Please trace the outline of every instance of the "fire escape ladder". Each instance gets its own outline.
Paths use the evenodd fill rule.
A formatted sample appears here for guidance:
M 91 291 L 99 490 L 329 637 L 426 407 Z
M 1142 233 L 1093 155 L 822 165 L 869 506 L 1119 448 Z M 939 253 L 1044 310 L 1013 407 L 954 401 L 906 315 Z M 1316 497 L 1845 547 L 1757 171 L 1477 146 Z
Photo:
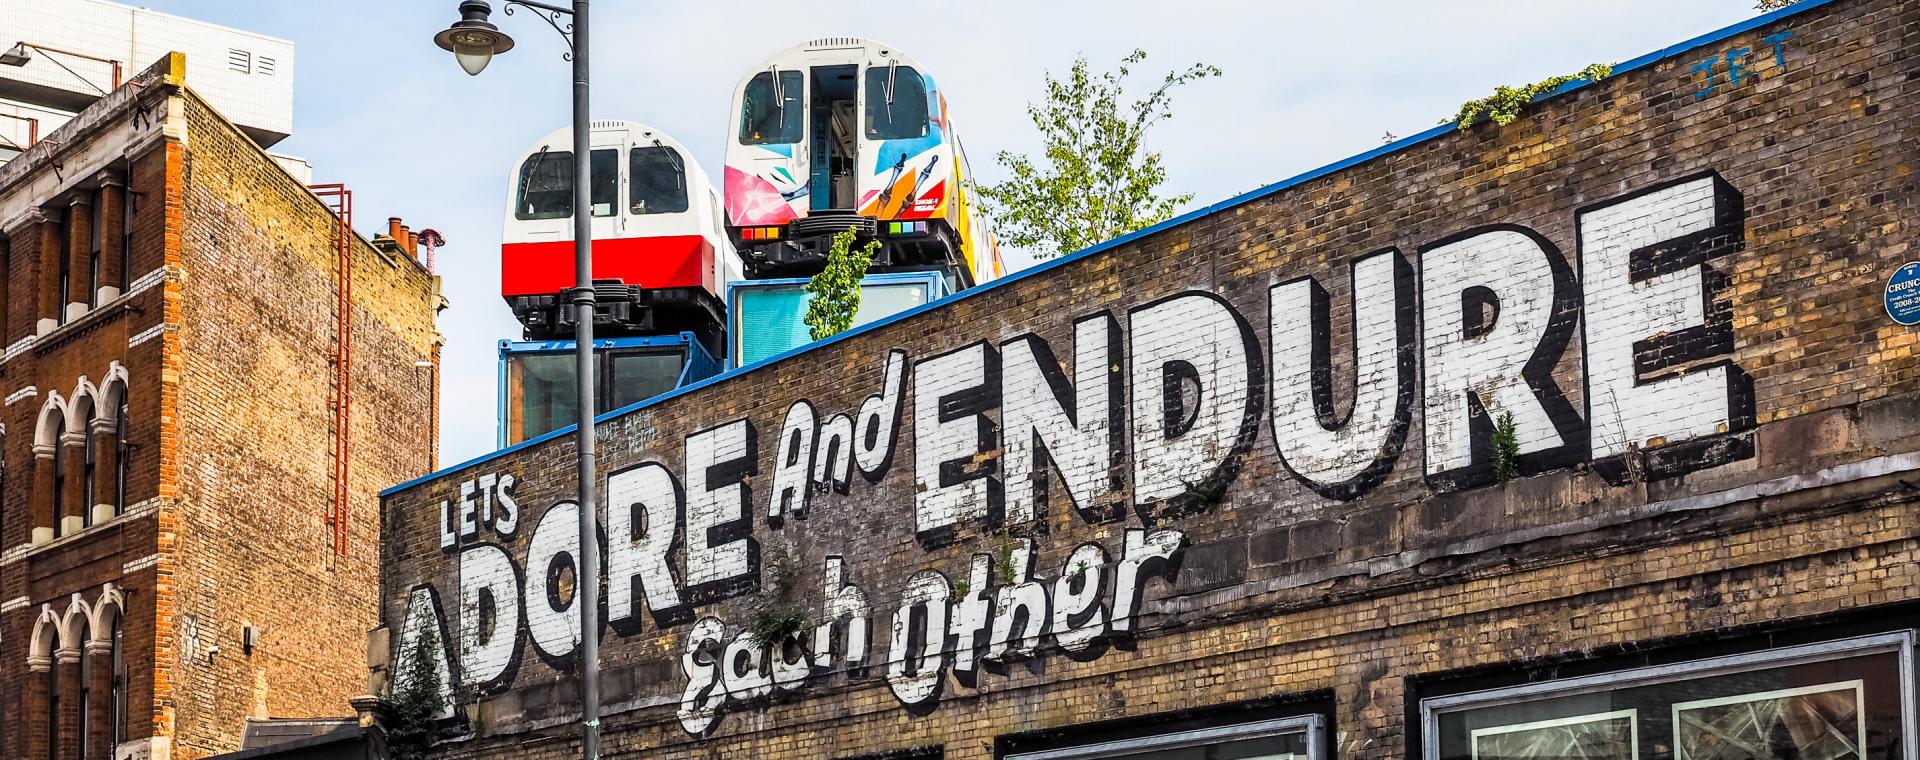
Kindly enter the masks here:
M 331 380 L 328 405 L 332 415 L 330 463 L 333 492 L 323 515 L 331 546 L 328 565 L 332 569 L 335 558 L 346 556 L 348 551 L 350 495 L 349 491 L 352 321 L 352 193 L 341 184 L 323 184 L 309 188 L 333 211 L 337 222 L 331 235 L 335 253 L 336 327 L 334 344 L 329 357 Z

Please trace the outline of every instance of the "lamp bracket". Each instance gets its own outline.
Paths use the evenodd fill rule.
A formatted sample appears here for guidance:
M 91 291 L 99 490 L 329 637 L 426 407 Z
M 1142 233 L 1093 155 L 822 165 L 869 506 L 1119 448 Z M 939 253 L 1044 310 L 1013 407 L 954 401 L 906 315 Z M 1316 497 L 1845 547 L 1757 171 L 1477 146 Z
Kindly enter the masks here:
M 563 17 L 570 17 L 574 14 L 571 9 L 532 0 L 505 0 L 503 7 L 503 14 L 510 16 L 515 15 L 515 6 L 522 6 L 533 11 L 535 15 L 544 21 L 563 37 L 569 49 L 563 54 L 563 58 L 569 61 L 573 60 L 573 52 L 576 48 L 574 38 L 575 30 L 572 21 L 562 22 Z

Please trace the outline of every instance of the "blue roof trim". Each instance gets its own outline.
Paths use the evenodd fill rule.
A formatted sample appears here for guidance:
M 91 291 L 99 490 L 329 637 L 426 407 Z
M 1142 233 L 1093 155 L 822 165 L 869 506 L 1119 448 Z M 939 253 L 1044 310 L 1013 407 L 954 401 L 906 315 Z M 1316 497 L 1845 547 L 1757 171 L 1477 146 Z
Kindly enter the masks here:
M 894 324 L 944 305 L 1004 287 L 1210 215 L 1256 201 L 1291 188 L 1458 131 L 1451 121 L 1420 133 L 1169 219 L 1163 222 L 1032 266 L 995 280 L 788 351 L 595 417 L 598 424 L 742 375 L 775 365 L 792 357 Z M 1641 69 L 1694 48 L 1720 41 L 1774 22 L 1823 7 L 1840 0 L 1805 0 L 1629 60 L 1614 67 L 1614 76 Z M 574 431 L 575 426 L 569 426 L 509 447 L 485 454 L 383 490 L 380 495 L 386 497 L 462 469 L 478 465 Z M 1594 83 L 1579 78 L 1535 99 L 1535 103 L 1565 95 Z

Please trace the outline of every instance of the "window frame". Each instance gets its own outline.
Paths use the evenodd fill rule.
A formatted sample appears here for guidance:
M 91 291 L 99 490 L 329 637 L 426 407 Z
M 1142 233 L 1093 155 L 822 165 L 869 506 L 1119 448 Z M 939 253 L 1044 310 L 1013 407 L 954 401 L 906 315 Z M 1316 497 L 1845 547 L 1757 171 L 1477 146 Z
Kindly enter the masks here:
M 650 216 L 666 214 L 685 213 L 691 210 L 692 202 L 688 179 L 686 157 L 670 146 L 664 145 L 633 145 L 628 151 L 626 165 L 626 214 L 633 216 Z M 636 208 L 634 204 L 641 194 L 637 192 L 642 176 L 638 162 L 642 151 L 656 151 L 671 158 L 666 164 L 670 167 L 678 166 L 677 175 L 679 179 L 680 203 L 678 208 L 664 207 L 658 210 Z
M 911 89 L 911 94 L 917 97 L 921 114 L 919 133 L 910 135 L 885 135 L 876 133 L 875 108 L 885 108 L 884 90 L 885 84 L 889 66 L 868 66 L 861 96 L 864 100 L 862 134 L 864 139 L 872 141 L 923 139 L 931 135 L 933 111 L 926 85 L 926 77 L 913 66 L 896 63 L 891 67 L 894 78 L 894 102 L 899 104 L 901 93 L 900 86 L 903 73 L 909 73 L 920 86 Z M 889 127 L 899 123 L 889 118 Z
M 72 276 L 71 256 L 72 252 L 71 227 L 74 217 L 74 205 L 68 204 L 62 212 L 62 220 L 59 226 L 57 251 L 59 280 L 56 307 L 56 323 L 63 325 L 69 321 L 67 315 Z
M 76 741 L 78 752 L 76 756 L 84 760 L 91 757 L 90 736 L 92 721 L 91 709 L 93 664 L 93 657 L 85 650 L 92 637 L 91 627 L 84 619 L 81 623 L 81 652 L 78 660 L 79 682 L 78 692 L 76 696 L 78 715 Z
M 83 529 L 93 525 L 93 504 L 97 495 L 95 480 L 98 462 L 98 452 L 92 426 L 88 424 L 83 434 L 81 475 L 82 479 L 81 490 L 82 498 L 81 513 Z
M 127 719 L 129 712 L 129 685 L 130 675 L 125 656 L 123 610 L 115 609 L 109 640 L 110 650 L 110 703 L 109 707 L 110 745 L 116 748 L 127 740 Z
M 572 149 L 537 151 L 521 163 L 516 175 L 516 188 L 514 197 L 513 216 L 516 221 L 538 221 L 567 220 L 573 218 L 575 197 L 574 174 L 577 170 Z M 543 168 L 548 162 L 558 162 L 567 176 L 564 212 L 525 212 L 528 187 L 532 178 L 529 173 L 535 168 Z M 540 160 L 536 166 L 536 157 Z
M 119 402 L 116 410 L 115 433 L 115 497 L 114 504 L 116 516 L 124 515 L 127 507 L 126 485 L 129 471 L 130 445 L 127 440 L 127 427 L 130 411 L 127 397 L 128 389 L 123 385 Z M 4 478 L 4 462 L 0 460 L 0 478 Z M 0 486 L 5 482 L 0 479 Z
M 66 468 L 63 439 L 66 431 L 65 418 L 56 414 L 52 439 L 54 448 L 50 488 L 52 501 L 53 526 L 56 537 L 67 535 L 65 531 L 65 507 L 64 503 Z
M 135 226 L 137 198 L 130 184 L 122 187 L 120 210 L 121 210 L 121 243 L 118 255 L 120 265 L 118 286 L 122 295 L 126 295 L 130 289 L 130 284 L 134 276 L 131 271 L 133 262 L 133 245 L 135 234 Z
M 61 696 L 60 691 L 59 664 L 56 657 L 54 662 L 49 665 L 46 671 L 47 682 L 46 687 L 46 737 L 47 756 L 48 760 L 60 760 L 59 747 L 59 721 Z
M 776 67 L 766 71 L 756 72 L 741 89 L 741 110 L 736 116 L 739 122 L 735 137 L 740 144 L 750 146 L 773 145 L 797 145 L 807 140 L 807 116 L 808 96 L 806 88 L 808 77 L 803 69 L 780 69 Z M 779 96 L 783 99 L 779 107 L 783 112 L 778 124 L 781 132 L 775 133 L 775 139 L 751 138 L 748 133 L 749 125 L 747 109 L 749 105 L 748 93 L 763 76 L 771 89 L 776 73 L 780 78 Z M 796 101 L 795 115 L 791 117 L 794 134 L 791 139 L 777 139 L 789 133 L 789 117 L 786 113 L 785 101 Z M 794 82 L 787 82 L 790 75 Z
M 601 219 L 616 217 L 622 214 L 623 202 L 622 162 L 621 147 L 594 147 L 589 149 L 589 218 Z M 597 163 L 600 157 L 611 154 L 612 158 L 608 168 L 609 180 L 605 188 L 611 192 L 612 197 L 608 204 L 608 213 L 602 214 L 597 212 L 598 204 L 595 200 L 595 192 L 602 189 Z
M 91 199 L 89 239 L 89 284 L 86 301 L 90 309 L 98 307 L 104 259 L 103 243 L 105 238 L 104 225 L 105 221 L 104 196 L 102 188 L 95 188 L 91 193 Z
M 1440 760 L 1440 717 L 1444 714 L 1549 699 L 1706 678 L 1887 653 L 1896 653 L 1900 671 L 1903 751 L 1908 758 L 1920 757 L 1920 719 L 1916 719 L 1915 652 L 1916 631 L 1905 630 L 1734 654 L 1661 665 L 1639 667 L 1521 685 L 1424 698 L 1420 700 L 1421 760 Z
M 1005 755 L 1003 760 L 1089 760 L 1142 754 L 1148 752 L 1186 748 L 1224 742 L 1265 738 L 1303 732 L 1307 735 L 1307 760 L 1323 760 L 1325 721 L 1319 713 L 1309 713 L 1295 716 L 1219 726 L 1031 752 Z

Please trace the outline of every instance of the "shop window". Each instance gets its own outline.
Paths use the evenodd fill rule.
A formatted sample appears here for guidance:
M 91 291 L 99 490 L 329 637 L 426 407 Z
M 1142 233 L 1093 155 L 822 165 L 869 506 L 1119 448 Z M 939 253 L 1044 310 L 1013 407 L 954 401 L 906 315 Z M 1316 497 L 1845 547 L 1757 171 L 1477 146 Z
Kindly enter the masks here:
M 864 755 L 852 758 L 846 758 L 843 760 L 944 760 L 944 746 L 930 746 L 905 750 L 901 750 Z
M 1318 714 L 1205 728 L 1006 755 L 1007 760 L 1320 760 L 1320 748 L 1324 746 L 1322 719 Z
M 1595 760 L 1766 758 L 1770 760 L 1863 760 L 1906 757 L 1911 729 L 1901 705 L 1913 699 L 1912 633 L 1905 632 L 1708 659 L 1422 700 L 1426 760 L 1524 760 L 1571 757 Z

